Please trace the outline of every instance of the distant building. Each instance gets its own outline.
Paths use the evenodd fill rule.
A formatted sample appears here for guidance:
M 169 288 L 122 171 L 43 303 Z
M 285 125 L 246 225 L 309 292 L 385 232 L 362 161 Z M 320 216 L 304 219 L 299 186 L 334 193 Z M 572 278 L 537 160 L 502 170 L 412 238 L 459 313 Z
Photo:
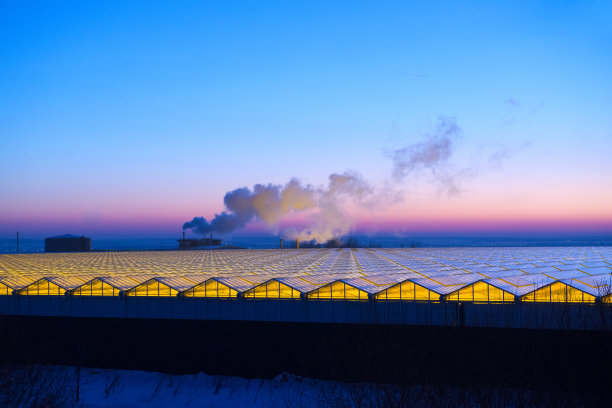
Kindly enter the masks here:
M 223 240 L 219 239 L 205 238 L 203 239 L 178 239 L 179 245 L 179 249 L 195 249 L 203 247 L 220 246 Z
M 60 236 L 45 238 L 45 252 L 82 252 L 91 251 L 91 238 L 80 236 L 66 234 Z

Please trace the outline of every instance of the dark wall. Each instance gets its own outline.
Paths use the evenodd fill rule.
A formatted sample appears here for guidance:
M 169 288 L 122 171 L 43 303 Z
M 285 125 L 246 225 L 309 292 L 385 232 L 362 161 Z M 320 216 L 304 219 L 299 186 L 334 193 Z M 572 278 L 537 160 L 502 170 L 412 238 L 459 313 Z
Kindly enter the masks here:
M 45 252 L 83 252 L 91 250 L 91 238 L 83 237 L 76 237 L 72 238 L 45 238 Z
M 287 372 L 309 377 L 345 381 L 473 386 L 505 386 L 586 393 L 598 393 L 609 388 L 612 359 L 612 333 L 543 330 L 430 327 L 380 325 L 169 320 L 36 317 L 1 316 L 0 321 L 0 361 L 19 363 L 42 363 L 80 365 L 107 368 L 141 369 L 175 373 L 192 373 L 199 372 L 247 377 L 268 378 Z
M 202 239 L 178 239 L 179 245 L 179 249 L 190 249 L 209 246 L 217 246 L 221 245 L 222 241 L 221 239 L 215 239 L 206 238 Z

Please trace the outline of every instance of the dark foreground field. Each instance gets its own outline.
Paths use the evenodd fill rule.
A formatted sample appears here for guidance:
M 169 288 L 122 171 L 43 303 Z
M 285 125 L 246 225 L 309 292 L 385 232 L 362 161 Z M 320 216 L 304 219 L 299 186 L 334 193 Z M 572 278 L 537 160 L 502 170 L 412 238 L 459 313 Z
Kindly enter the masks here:
M 253 378 L 271 378 L 285 372 L 307 377 L 346 382 L 358 382 L 467 387 L 507 387 L 583 396 L 601 402 L 612 396 L 612 331 L 589 332 L 512 329 L 430 327 L 341 324 L 320 324 L 134 319 L 31 317 L 0 316 L 0 359 L 2 363 L 21 364 L 55 364 L 110 368 L 137 369 L 182 374 L 201 372 Z

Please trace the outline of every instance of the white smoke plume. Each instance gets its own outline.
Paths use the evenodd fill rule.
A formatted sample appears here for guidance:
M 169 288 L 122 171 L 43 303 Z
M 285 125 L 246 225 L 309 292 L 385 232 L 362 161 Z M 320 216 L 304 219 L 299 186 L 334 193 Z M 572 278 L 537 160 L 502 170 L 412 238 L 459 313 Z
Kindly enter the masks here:
M 391 157 L 393 164 L 393 178 L 399 182 L 411 174 L 423 170 L 429 170 L 434 181 L 449 195 L 457 195 L 461 191 L 457 181 L 458 174 L 451 174 L 448 164 L 452 155 L 455 141 L 461 136 L 462 131 L 453 117 L 440 116 L 433 131 L 427 134 L 425 141 L 410 145 L 392 152 Z
M 311 240 L 320 243 L 348 234 L 353 224 L 351 213 L 356 208 L 368 207 L 377 201 L 374 190 L 356 172 L 346 172 L 342 174 L 330 174 L 328 186 L 324 188 L 315 188 L 309 185 L 303 185 L 296 179 L 290 180 L 286 185 L 260 184 L 255 185 L 252 190 L 244 187 L 226 193 L 224 201 L 227 211 L 217 214 L 210 222 L 203 217 L 196 217 L 183 225 L 183 229 L 191 229 L 197 233 L 205 234 L 210 232 L 227 233 L 245 227 L 247 223 L 256 220 L 261 220 L 271 229 L 290 239 Z M 287 221 L 288 215 L 303 214 L 307 225 L 291 225 L 281 221 Z
M 202 234 L 212 232 L 223 234 L 242 228 L 252 221 L 262 221 L 270 230 L 287 238 L 323 243 L 349 234 L 354 225 L 355 215 L 365 210 L 374 213 L 401 200 L 401 182 L 409 176 L 413 178 L 429 177 L 441 190 L 451 196 L 461 194 L 460 181 L 474 173 L 472 167 L 456 168 L 452 162 L 455 144 L 461 137 L 462 131 L 453 117 L 440 116 L 433 130 L 425 134 L 424 140 L 391 152 L 393 183 L 390 179 L 379 189 L 375 189 L 357 173 L 349 171 L 330 175 L 328 186 L 316 188 L 310 185 L 304 185 L 297 179 L 291 179 L 286 185 L 258 184 L 251 189 L 244 187 L 226 193 L 224 200 L 226 210 L 209 221 L 202 217 L 196 217 L 182 226 L 184 230 L 189 229 Z

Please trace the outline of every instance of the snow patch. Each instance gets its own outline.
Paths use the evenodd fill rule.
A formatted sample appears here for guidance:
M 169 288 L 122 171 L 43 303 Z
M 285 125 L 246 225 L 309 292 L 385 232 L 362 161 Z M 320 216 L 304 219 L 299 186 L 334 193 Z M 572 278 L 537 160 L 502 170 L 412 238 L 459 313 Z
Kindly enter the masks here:
M 289 406 L 316 407 L 320 381 L 303 378 L 288 374 L 282 374 L 273 379 L 248 379 L 236 377 L 206 375 L 202 373 L 191 375 L 173 375 L 161 373 L 131 370 L 91 369 L 82 368 L 80 372 L 79 402 L 75 407 L 90 408 L 115 407 L 121 408 L 134 407 L 218 407 L 285 407 Z

